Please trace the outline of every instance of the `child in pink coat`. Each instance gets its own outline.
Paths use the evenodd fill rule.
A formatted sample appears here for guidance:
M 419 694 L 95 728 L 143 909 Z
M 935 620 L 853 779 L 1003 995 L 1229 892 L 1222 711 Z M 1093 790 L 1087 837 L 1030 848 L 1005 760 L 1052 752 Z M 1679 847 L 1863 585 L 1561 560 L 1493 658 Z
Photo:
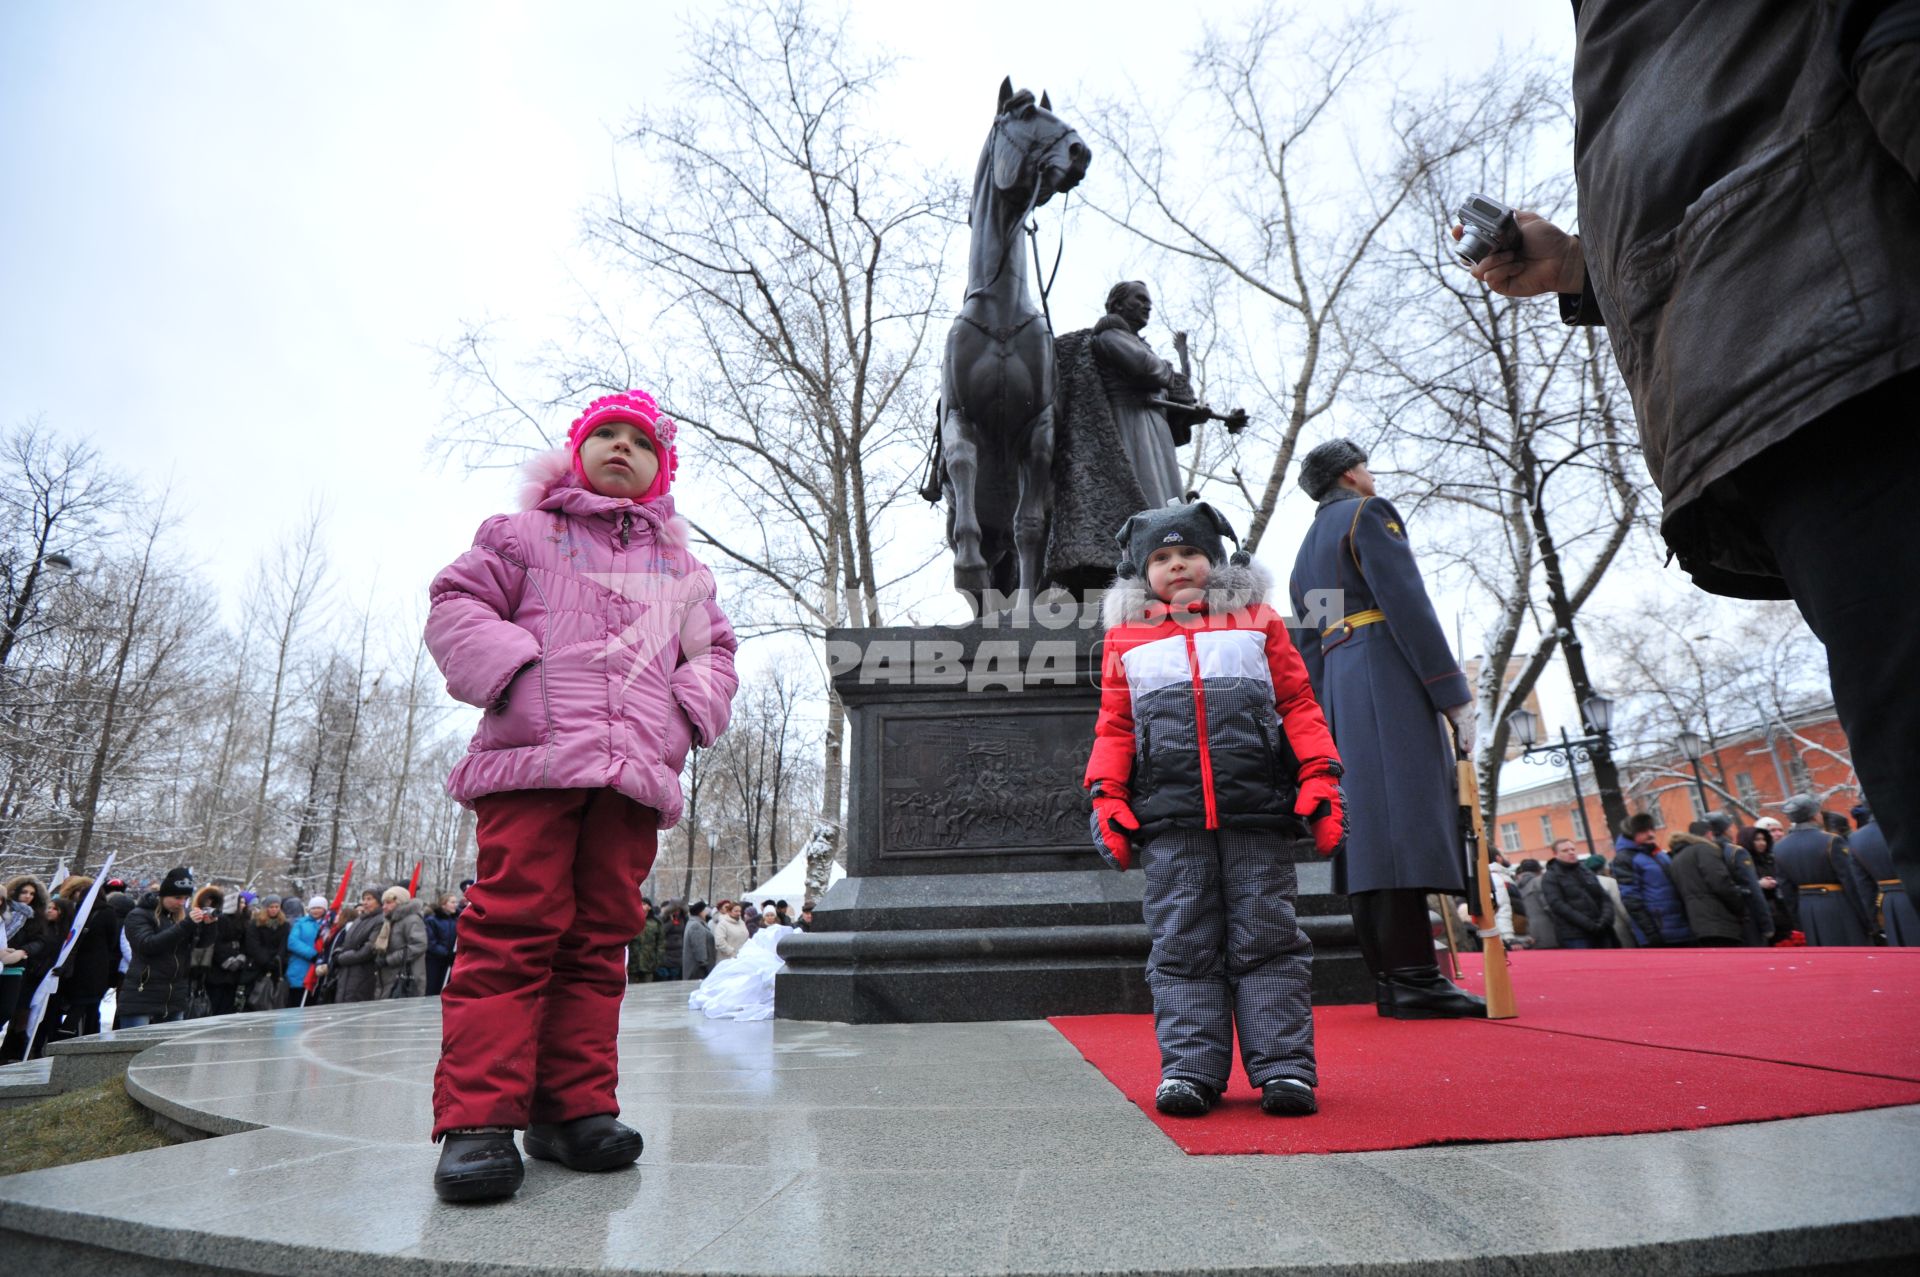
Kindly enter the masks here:
M 477 812 L 478 869 L 459 928 L 460 957 L 442 994 L 443 1048 L 435 1080 L 433 1137 L 443 1144 L 434 1185 L 445 1201 L 477 1201 L 510 1196 L 524 1176 L 513 1132 L 524 1129 L 526 1153 L 579 1170 L 605 1170 L 633 1163 L 642 1149 L 641 1135 L 618 1121 L 616 1034 L 625 979 L 625 946 L 644 924 L 639 886 L 652 867 L 659 832 L 677 822 L 683 806 L 678 776 L 690 747 L 711 745 L 726 728 L 736 687 L 733 630 L 717 605 L 712 574 L 691 555 L 669 491 L 676 465 L 675 426 L 644 391 L 629 391 L 595 400 L 571 426 L 567 448 L 533 463 L 519 513 L 487 519 L 470 548 L 431 584 L 426 640 L 453 696 L 483 710 L 479 729 L 448 781 L 448 793 Z

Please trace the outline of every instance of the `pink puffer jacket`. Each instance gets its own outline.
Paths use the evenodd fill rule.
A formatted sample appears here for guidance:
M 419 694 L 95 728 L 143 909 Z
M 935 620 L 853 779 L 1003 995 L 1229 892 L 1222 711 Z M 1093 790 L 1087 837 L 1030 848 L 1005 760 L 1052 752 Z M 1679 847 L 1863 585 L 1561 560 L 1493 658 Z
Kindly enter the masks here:
M 432 581 L 426 640 L 454 698 L 484 710 L 467 754 L 447 779 L 448 794 L 460 801 L 509 790 L 608 786 L 659 812 L 662 829 L 677 823 L 684 805 L 678 775 L 691 745 L 710 746 L 726 729 L 736 688 L 734 631 L 715 601 L 714 577 L 686 549 L 685 524 L 674 516 L 670 495 L 646 504 L 598 495 L 578 485 L 564 450 L 534 461 L 518 514 L 494 516 L 481 525 L 472 547 Z

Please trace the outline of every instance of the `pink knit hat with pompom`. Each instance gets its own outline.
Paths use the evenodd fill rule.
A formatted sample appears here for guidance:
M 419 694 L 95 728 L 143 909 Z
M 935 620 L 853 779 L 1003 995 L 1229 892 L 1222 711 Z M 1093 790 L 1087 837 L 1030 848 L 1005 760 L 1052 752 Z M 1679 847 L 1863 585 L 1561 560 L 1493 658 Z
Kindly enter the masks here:
M 592 490 L 580 460 L 581 447 L 599 426 L 612 422 L 627 422 L 639 427 L 651 441 L 660 466 L 651 487 L 637 500 L 649 502 L 668 493 L 677 465 L 677 451 L 674 445 L 677 429 L 676 423 L 662 413 L 652 396 L 645 391 L 633 389 L 600 398 L 591 402 L 585 412 L 571 424 L 568 437 L 568 447 L 573 472 L 581 485 Z

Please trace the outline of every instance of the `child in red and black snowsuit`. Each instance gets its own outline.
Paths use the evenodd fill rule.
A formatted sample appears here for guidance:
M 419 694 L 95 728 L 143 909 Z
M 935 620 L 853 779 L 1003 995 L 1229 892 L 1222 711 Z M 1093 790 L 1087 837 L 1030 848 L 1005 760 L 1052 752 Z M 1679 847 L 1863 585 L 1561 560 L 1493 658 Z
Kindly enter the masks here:
M 1311 1009 L 1311 944 L 1297 925 L 1291 844 L 1311 832 L 1317 852 L 1332 855 L 1343 831 L 1339 757 L 1283 618 L 1264 602 L 1272 581 L 1240 550 L 1228 560 L 1221 535 L 1234 536 L 1228 521 L 1203 502 L 1147 510 L 1130 518 L 1117 536 L 1122 552 L 1118 575 L 1106 597 L 1100 711 L 1085 781 L 1093 796 L 1096 847 L 1123 872 L 1138 858 L 1145 875 L 1144 906 L 1152 941 L 1148 971 L 1163 1066 L 1155 1106 L 1163 1113 L 1193 1117 L 1209 1111 L 1228 1081 L 1236 1027 L 1244 1066 L 1268 1114 L 1287 1115 L 1317 1112 Z

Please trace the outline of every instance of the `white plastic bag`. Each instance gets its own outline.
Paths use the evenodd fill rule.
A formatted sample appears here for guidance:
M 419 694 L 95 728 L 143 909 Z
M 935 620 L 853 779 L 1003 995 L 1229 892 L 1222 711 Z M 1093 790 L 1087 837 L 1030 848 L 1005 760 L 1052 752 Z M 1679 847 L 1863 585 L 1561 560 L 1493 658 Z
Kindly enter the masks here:
M 745 1021 L 769 1020 L 774 1016 L 774 978 L 785 966 L 776 951 L 780 939 L 793 931 L 793 927 L 776 925 L 758 930 L 736 957 L 721 961 L 689 996 L 688 1006 L 712 1018 Z

